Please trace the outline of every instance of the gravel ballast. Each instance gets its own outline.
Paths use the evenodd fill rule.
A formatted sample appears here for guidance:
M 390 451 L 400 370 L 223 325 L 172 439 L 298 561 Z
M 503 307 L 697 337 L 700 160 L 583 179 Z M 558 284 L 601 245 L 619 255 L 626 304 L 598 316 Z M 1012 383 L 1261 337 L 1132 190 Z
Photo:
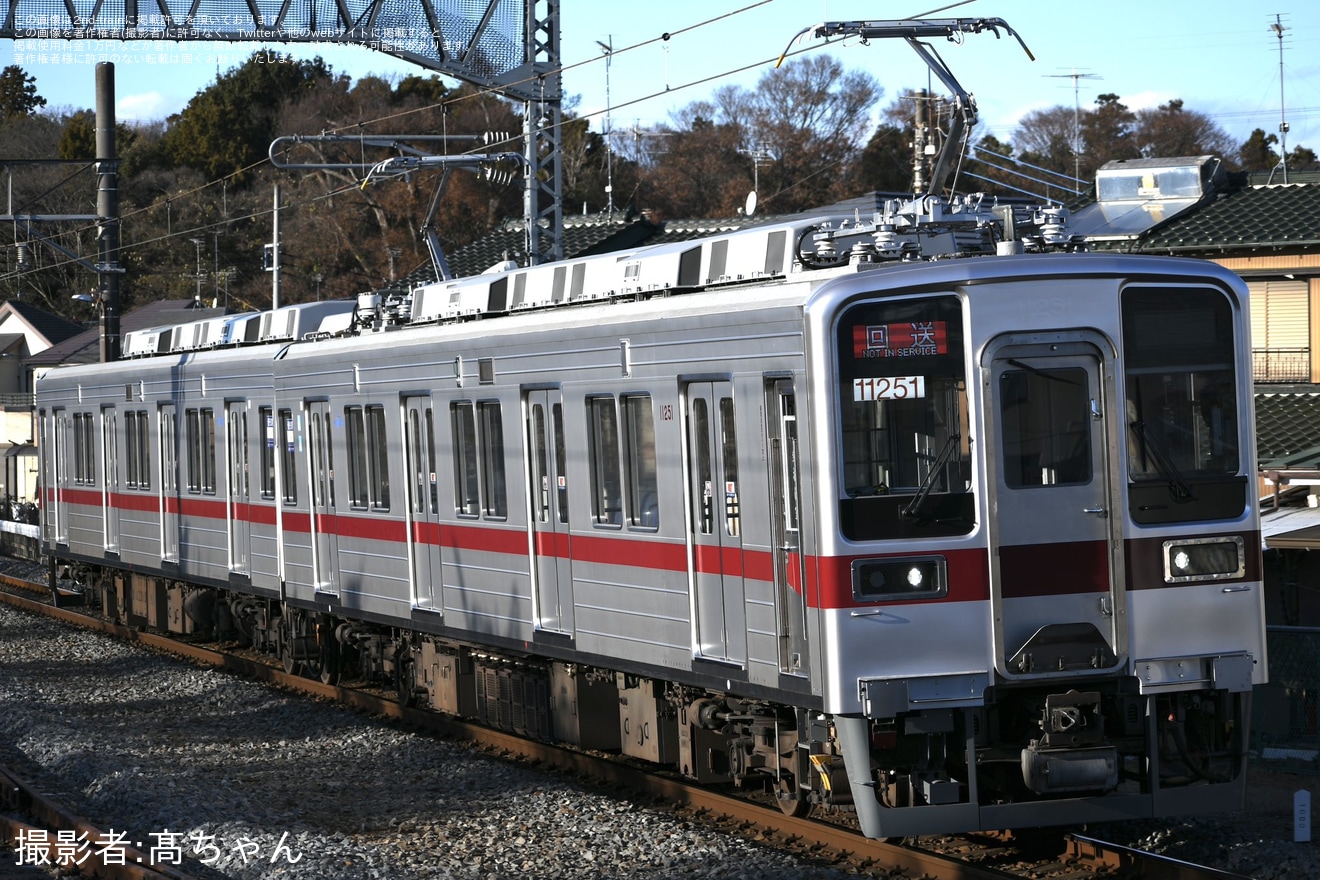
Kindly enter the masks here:
M 529 769 L 342 709 L 295 696 L 0 605 L 0 761 L 38 778 L 47 790 L 101 827 L 127 832 L 129 841 L 168 854 L 176 846 L 198 877 L 405 880 L 416 878 L 605 878 L 658 877 L 781 878 L 850 876 L 668 813 L 593 790 L 557 775 Z M 1292 842 L 1291 792 L 1320 779 L 1259 774 L 1262 781 L 1247 812 L 1196 820 L 1130 823 L 1091 829 L 1099 837 L 1151 848 L 1262 879 L 1320 877 L 1320 846 Z

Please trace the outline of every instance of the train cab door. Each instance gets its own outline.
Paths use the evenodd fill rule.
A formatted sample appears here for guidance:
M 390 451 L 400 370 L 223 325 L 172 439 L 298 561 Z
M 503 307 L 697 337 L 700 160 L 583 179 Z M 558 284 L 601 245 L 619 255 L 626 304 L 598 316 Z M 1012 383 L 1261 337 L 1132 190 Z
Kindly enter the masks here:
M 692 382 L 686 386 L 684 398 L 687 434 L 687 477 L 690 502 L 689 527 L 693 548 L 691 577 L 695 593 L 695 648 L 699 657 L 743 665 L 746 659 L 746 628 L 738 450 L 732 382 L 724 381 Z
M 411 593 L 412 608 L 439 613 L 443 608 L 441 550 L 433 404 L 430 396 L 407 396 L 403 402 L 404 406 L 407 483 Z
M 528 495 L 531 507 L 529 521 L 534 587 L 534 615 L 538 629 L 572 635 L 575 626 L 569 522 L 569 498 L 562 395 L 559 389 L 539 389 L 526 392 L 525 407 L 528 442 Z
M 1078 674 L 1113 668 L 1124 661 L 1122 564 L 1111 504 L 1109 424 L 1114 420 L 1102 339 L 1093 341 L 1084 332 L 1003 338 L 988 350 L 988 377 L 994 450 L 989 459 L 994 499 L 990 520 L 992 589 L 998 669 L 1008 677 L 1024 678 Z
M 54 439 L 54 454 L 51 465 L 51 491 L 48 495 L 52 510 L 54 543 L 67 545 L 69 541 L 69 515 L 66 491 L 68 487 L 69 475 L 69 439 L 71 428 L 71 422 L 66 409 L 53 409 L 52 416 Z
M 335 479 L 333 447 L 333 415 L 329 401 L 320 400 L 306 402 L 309 433 L 309 481 L 311 488 L 311 538 L 314 588 L 317 593 L 337 595 L 339 591 L 339 574 L 337 564 L 337 527 L 335 511 Z M 292 443 L 291 426 L 285 424 L 287 410 L 281 410 L 276 428 L 277 441 L 284 444 Z
M 177 439 L 176 410 L 174 404 L 161 404 L 158 411 L 158 432 L 160 452 L 160 495 L 161 559 L 165 562 L 178 562 L 180 549 L 178 473 L 177 460 L 178 452 Z
M 807 659 L 805 573 L 801 531 L 800 465 L 796 398 L 792 382 L 778 379 L 767 387 L 767 421 L 771 495 L 772 533 L 773 537 L 780 669 L 785 674 L 804 675 L 808 670 Z
M 249 451 L 249 433 L 246 401 L 232 401 L 226 404 L 228 492 L 227 510 L 230 533 L 230 572 L 246 576 L 250 573 L 251 512 Z
M 102 407 L 101 419 L 102 437 L 101 447 L 103 468 L 102 499 L 103 544 L 107 552 L 118 553 L 120 548 L 120 517 L 118 503 L 119 485 L 119 473 L 117 412 L 113 406 Z

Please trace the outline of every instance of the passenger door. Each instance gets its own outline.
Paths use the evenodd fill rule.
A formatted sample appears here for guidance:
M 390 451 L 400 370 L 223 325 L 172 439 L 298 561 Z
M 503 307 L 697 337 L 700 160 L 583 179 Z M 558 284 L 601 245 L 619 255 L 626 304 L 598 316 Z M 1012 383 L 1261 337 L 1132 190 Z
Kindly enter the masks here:
M 992 548 L 992 587 L 998 667 L 1008 677 L 1075 675 L 1116 667 L 1125 653 L 1125 628 L 1117 623 L 1123 612 L 1120 541 L 1111 512 L 1109 425 L 1112 421 L 1102 349 L 1083 334 L 1050 334 L 1048 341 L 1029 336 L 1004 338 L 987 353 L 995 451 L 989 458 L 995 499 L 990 525 Z
M 686 467 L 691 508 L 689 519 L 692 548 L 691 575 L 695 591 L 696 653 L 703 658 L 741 664 L 746 660 L 743 566 L 736 424 L 732 382 L 725 381 L 693 382 L 684 389 L 688 446 Z
M 119 483 L 119 474 L 117 413 L 113 406 L 102 407 L 102 417 L 101 421 L 102 433 L 103 486 L 102 491 L 103 523 L 103 543 L 107 552 L 118 553 L 120 548 L 120 509 L 118 505 Z
M 251 511 L 248 420 L 246 401 L 234 401 L 227 404 L 226 424 L 227 428 L 228 498 L 227 503 L 230 532 L 230 572 L 242 575 L 250 574 Z
M 335 473 L 334 469 L 332 413 L 329 401 L 308 401 L 306 405 L 309 430 L 309 484 L 311 488 L 311 535 L 314 585 L 317 592 L 335 595 L 339 592 L 339 574 L 336 561 L 337 547 L 335 504 Z M 282 444 L 290 442 L 286 434 L 288 430 L 277 413 L 276 424 L 276 440 Z
M 409 527 L 409 548 L 412 608 L 438 612 L 443 611 L 441 551 L 433 405 L 430 396 L 404 397 L 405 441 Z
M 179 506 L 177 457 L 178 453 L 177 440 L 176 412 L 174 404 L 161 404 L 158 410 L 158 433 L 160 448 L 160 490 L 159 503 L 161 530 L 161 557 L 164 562 L 179 562 Z
M 807 674 L 806 583 L 801 534 L 801 496 L 796 398 L 792 383 L 786 379 L 770 382 L 767 391 L 767 412 L 771 415 L 767 422 L 771 493 L 771 525 L 775 558 L 774 565 L 779 643 L 780 671 L 789 674 Z
M 562 396 L 558 389 L 527 391 L 525 405 L 528 440 L 528 494 L 531 504 L 529 523 L 535 598 L 534 615 L 538 629 L 572 635 L 574 628 L 573 592 L 566 453 Z
M 69 478 L 69 461 L 68 452 L 71 423 L 66 409 L 53 409 L 52 417 L 55 444 L 52 471 L 52 489 L 50 496 L 53 510 L 54 536 L 55 543 L 68 545 L 69 540 L 68 530 L 69 519 L 68 504 L 66 492 Z

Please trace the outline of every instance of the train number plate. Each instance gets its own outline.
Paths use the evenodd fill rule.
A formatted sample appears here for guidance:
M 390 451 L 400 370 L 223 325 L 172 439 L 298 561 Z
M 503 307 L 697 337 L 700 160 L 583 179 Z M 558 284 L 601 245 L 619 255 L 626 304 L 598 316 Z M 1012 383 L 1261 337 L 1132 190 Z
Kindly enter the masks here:
M 925 382 L 923 376 L 899 376 L 897 377 L 872 377 L 855 379 L 853 383 L 854 401 L 868 401 L 898 399 L 912 399 L 925 397 Z

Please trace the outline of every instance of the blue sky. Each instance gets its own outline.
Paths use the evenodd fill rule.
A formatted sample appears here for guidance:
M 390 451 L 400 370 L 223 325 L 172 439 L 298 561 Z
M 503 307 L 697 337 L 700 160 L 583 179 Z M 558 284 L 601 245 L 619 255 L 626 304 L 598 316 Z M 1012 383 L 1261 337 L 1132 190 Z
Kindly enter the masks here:
M 729 83 L 752 87 L 796 32 L 819 21 L 913 17 L 999 17 L 1016 29 L 1037 59 L 1031 62 L 1016 41 L 987 34 L 968 36 L 961 45 L 939 41 L 935 47 L 964 87 L 976 96 L 981 113 L 976 135 L 988 132 L 1007 140 L 1024 112 L 1055 105 L 1091 107 L 1098 94 L 1115 93 L 1134 110 L 1181 98 L 1187 108 L 1207 113 L 1240 142 L 1256 127 L 1276 133 L 1280 122 L 1280 41 L 1271 27 L 1278 14 L 1285 29 L 1282 44 L 1282 100 L 1289 125 L 1288 146 L 1303 144 L 1320 152 L 1320 5 L 1311 0 L 1283 0 L 1293 6 L 1256 7 L 1233 0 L 1111 0 L 1105 3 L 1042 3 L 1037 0 L 978 0 L 934 13 L 941 0 L 901 4 L 888 0 L 670 0 L 651 4 L 598 0 L 561 0 L 565 94 L 577 97 L 576 110 L 603 122 L 607 73 L 598 40 L 615 48 L 608 72 L 612 124 L 615 131 L 668 120 L 671 112 Z M 116 65 L 118 114 L 121 120 L 162 118 L 179 110 L 220 71 L 243 61 L 256 45 L 167 44 L 165 63 L 140 63 L 148 49 L 138 44 L 117 44 L 126 60 Z M 36 77 L 38 91 L 55 107 L 91 107 L 94 103 L 94 64 L 40 57 L 23 43 L 0 41 L 0 67 L 16 62 Z M 904 89 L 929 84 L 924 63 L 901 41 L 877 41 L 866 47 L 854 38 L 818 51 L 832 51 L 847 68 L 866 70 L 886 89 L 882 105 Z M 371 73 L 396 77 L 425 70 L 369 50 L 282 45 L 280 49 L 324 57 L 335 70 L 355 78 Z M 663 32 L 675 35 L 668 41 L 655 41 Z M 809 37 L 798 46 L 821 45 Z

